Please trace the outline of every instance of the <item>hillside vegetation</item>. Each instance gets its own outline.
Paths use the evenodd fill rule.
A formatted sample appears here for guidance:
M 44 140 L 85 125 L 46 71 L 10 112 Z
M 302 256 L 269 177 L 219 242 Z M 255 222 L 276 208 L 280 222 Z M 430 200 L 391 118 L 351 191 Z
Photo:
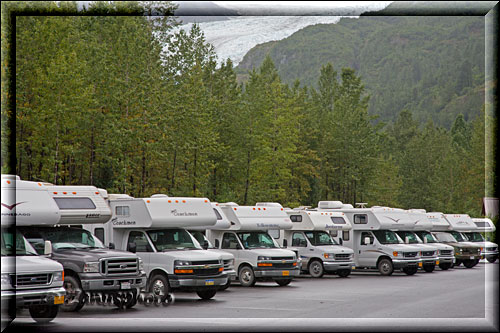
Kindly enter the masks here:
M 339 70 L 344 67 L 353 68 L 362 78 L 367 92 L 370 96 L 369 113 L 380 116 L 379 120 L 393 122 L 400 111 L 404 109 L 411 110 L 418 122 L 423 123 L 430 120 L 449 129 L 457 115 L 463 114 L 466 121 L 478 115 L 484 101 L 485 40 L 484 17 L 469 17 L 459 16 L 439 17 L 435 16 L 425 17 L 396 17 L 382 16 L 380 17 L 361 17 L 357 19 L 344 18 L 338 24 L 310 26 L 281 41 L 271 42 L 256 46 L 244 58 L 237 68 L 239 79 L 245 81 L 248 70 L 259 67 L 265 57 L 268 53 L 273 60 L 283 81 L 290 84 L 298 79 L 302 86 L 316 87 L 321 67 L 327 63 L 332 63 L 335 68 Z

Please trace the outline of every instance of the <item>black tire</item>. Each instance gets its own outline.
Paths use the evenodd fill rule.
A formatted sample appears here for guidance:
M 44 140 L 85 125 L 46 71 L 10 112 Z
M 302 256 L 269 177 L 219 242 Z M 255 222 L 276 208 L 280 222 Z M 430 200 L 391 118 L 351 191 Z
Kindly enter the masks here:
M 404 269 L 403 267 L 403 272 L 407 274 L 408 275 L 413 275 L 417 273 L 418 269 L 418 267 L 405 267 Z
M 78 311 L 83 308 L 85 304 L 84 300 L 84 296 L 85 296 L 80 283 L 78 279 L 71 275 L 66 275 L 64 279 L 64 287 L 66 291 L 66 294 L 64 298 L 64 303 L 61 307 L 61 310 L 67 312 L 74 312 Z
M 452 267 L 453 264 L 449 263 L 440 263 L 439 266 L 441 270 L 447 270 Z
M 346 270 L 339 270 L 337 273 L 339 276 L 340 277 L 344 278 L 350 275 L 351 274 L 351 270 L 350 270 L 344 269 Z
M 285 286 L 289 285 L 292 281 L 292 279 L 279 279 L 274 281 L 280 286 Z
M 478 263 L 479 265 L 480 259 L 475 259 L 474 261 L 474 265 L 475 267 Z
M 255 275 L 252 268 L 248 266 L 243 266 L 239 271 L 238 277 L 239 279 L 240 284 L 244 287 L 251 287 L 255 285 L 256 281 Z
M 227 289 L 228 289 L 231 284 L 231 279 L 230 281 L 229 277 L 227 283 L 220 287 L 219 286 L 219 290 L 223 291 Z
M 430 273 L 434 271 L 435 267 L 435 265 L 424 265 L 423 268 L 426 272 Z
M 29 312 L 32 318 L 38 323 L 47 323 L 53 320 L 57 315 L 59 310 L 59 306 L 57 305 L 36 305 L 38 306 L 33 306 L 29 308 Z
M 379 271 L 382 276 L 391 276 L 394 270 L 392 262 L 390 259 L 385 258 L 380 260 L 377 267 Z
M 459 267 L 462 263 L 462 260 L 456 259 L 455 263 L 454 264 L 455 267 Z
M 488 257 L 490 258 L 486 258 L 489 263 L 493 263 L 498 259 L 495 257 Z
M 148 287 L 149 292 L 152 293 L 154 298 L 155 298 L 155 303 L 159 296 L 159 302 L 163 302 L 169 297 L 170 293 L 170 288 L 167 277 L 165 275 L 161 274 L 157 274 L 151 278 Z
M 308 266 L 308 271 L 312 278 L 321 278 L 324 274 L 324 267 L 321 261 L 316 259 L 310 262 Z
M 463 263 L 466 268 L 471 268 L 475 266 L 475 260 L 464 260 Z
M 198 290 L 197 293 L 200 298 L 204 300 L 208 300 L 212 298 L 216 295 L 217 290 L 215 288 L 211 288 L 211 289 L 202 290 Z

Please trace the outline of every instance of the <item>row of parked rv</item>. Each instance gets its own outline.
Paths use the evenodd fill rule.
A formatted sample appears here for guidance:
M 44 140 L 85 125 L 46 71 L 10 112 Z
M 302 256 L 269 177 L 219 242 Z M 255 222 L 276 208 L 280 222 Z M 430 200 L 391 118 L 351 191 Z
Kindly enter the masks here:
M 496 230 L 490 219 L 471 219 L 468 215 L 458 214 L 427 213 L 423 210 L 407 210 L 384 207 L 357 207 L 336 201 L 320 201 L 317 208 L 303 207 L 292 209 L 284 208 L 278 203 L 258 203 L 254 206 L 240 206 L 235 203 L 214 203 L 205 198 L 169 197 L 165 195 L 154 195 L 148 198 L 136 198 L 123 194 L 110 194 L 93 186 L 63 186 L 21 180 L 18 176 L 2 174 L 2 310 L 11 301 L 9 309 L 28 308 L 32 317 L 39 322 L 47 322 L 56 317 L 59 308 L 68 311 L 78 311 L 87 303 L 89 294 L 98 292 L 108 294 L 118 307 L 132 308 L 137 302 L 141 293 L 146 292 L 164 302 L 174 290 L 194 291 L 201 299 L 210 299 L 220 290 L 228 288 L 233 280 L 244 286 L 252 286 L 259 281 L 274 281 L 280 286 L 286 286 L 303 271 L 318 279 L 327 272 L 345 278 L 353 270 L 376 269 L 384 276 L 399 270 L 413 276 L 420 268 L 430 273 L 437 267 L 443 270 L 462 264 L 471 269 L 482 257 L 493 263 L 498 257 L 497 244 L 485 241 L 481 233 Z

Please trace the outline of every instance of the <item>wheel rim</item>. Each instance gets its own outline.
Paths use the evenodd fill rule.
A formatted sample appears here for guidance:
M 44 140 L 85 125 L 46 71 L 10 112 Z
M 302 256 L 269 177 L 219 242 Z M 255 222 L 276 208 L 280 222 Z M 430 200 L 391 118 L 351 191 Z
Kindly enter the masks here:
M 246 284 L 251 283 L 252 277 L 251 272 L 247 269 L 246 269 L 242 272 L 241 277 L 242 281 Z
M 315 262 L 311 264 L 311 275 L 312 275 L 316 276 L 321 274 L 321 269 L 322 271 L 321 265 L 317 262 Z
M 68 305 L 67 306 L 71 305 L 76 298 L 77 297 L 76 293 L 76 289 L 73 283 L 70 282 L 65 280 L 64 287 L 66 291 L 66 295 L 64 299 L 64 305 Z
M 390 271 L 390 265 L 386 262 L 384 262 L 381 264 L 381 268 L 382 272 L 387 273 L 391 272 Z
M 152 285 L 152 292 L 156 295 L 161 295 L 159 296 L 165 295 L 165 285 L 163 281 L 159 280 L 155 280 Z

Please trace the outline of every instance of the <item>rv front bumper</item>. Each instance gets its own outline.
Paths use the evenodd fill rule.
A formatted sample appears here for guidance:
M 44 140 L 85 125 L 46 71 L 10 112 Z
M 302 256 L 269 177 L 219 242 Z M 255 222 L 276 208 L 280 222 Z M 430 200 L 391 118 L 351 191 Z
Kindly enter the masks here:
M 15 299 L 16 305 L 17 308 L 22 307 L 27 307 L 35 305 L 58 305 L 63 304 L 64 298 L 66 294 L 66 290 L 62 287 L 55 287 L 57 288 L 52 288 L 37 290 L 33 290 L 1 291 L 2 308 L 10 303 L 12 299 Z
M 254 273 L 255 277 L 260 278 L 286 278 L 299 276 L 301 270 L 297 267 L 293 267 L 295 268 L 283 269 L 266 269 L 254 268 Z
M 85 291 L 109 291 L 126 290 L 141 289 L 146 287 L 146 273 L 144 272 L 140 275 L 113 277 L 104 277 L 98 273 L 84 273 L 79 275 L 81 281 L 82 289 Z
M 408 267 L 422 267 L 422 263 L 421 259 L 403 260 L 393 259 L 393 265 L 394 269 L 400 269 Z
M 421 259 L 423 267 L 424 266 L 434 266 L 439 264 L 440 262 L 438 257 L 433 257 L 431 258 L 423 258 Z
M 236 271 L 233 269 L 229 269 L 222 271 L 227 274 L 229 280 L 235 280 L 237 275 Z
M 207 287 L 211 287 L 222 286 L 226 284 L 228 280 L 228 276 L 225 271 L 222 274 L 214 276 L 195 276 L 191 275 L 187 276 L 175 275 L 169 275 L 169 281 L 170 287 L 175 288 L 192 288 Z
M 334 272 L 340 270 L 351 270 L 355 265 L 355 263 L 350 261 L 339 262 L 327 261 L 323 261 L 323 266 L 326 272 Z
M 451 256 L 441 256 L 438 258 L 439 264 L 443 263 L 447 263 L 451 264 L 455 262 L 455 258 Z

